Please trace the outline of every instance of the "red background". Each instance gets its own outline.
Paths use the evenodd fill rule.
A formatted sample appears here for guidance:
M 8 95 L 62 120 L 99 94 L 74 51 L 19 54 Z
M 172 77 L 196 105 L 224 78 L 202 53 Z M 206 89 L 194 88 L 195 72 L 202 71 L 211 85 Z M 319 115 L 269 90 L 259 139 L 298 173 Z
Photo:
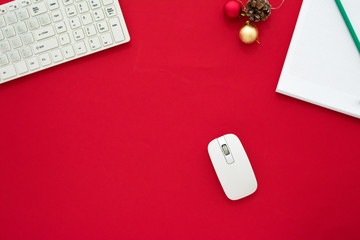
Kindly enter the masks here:
M 239 42 L 237 34 L 244 20 L 231 21 L 224 17 L 222 10 L 225 0 L 172 1 L 124 0 L 121 4 L 132 40 L 127 44 L 0 85 L 0 239 L 247 239 L 359 239 L 360 205 L 360 121 L 354 118 L 275 93 L 276 87 L 302 2 L 298 0 L 287 0 L 281 9 L 274 11 L 267 21 L 258 24 L 260 45 L 246 46 Z M 208 156 L 207 145 L 211 140 L 228 132 L 239 136 L 247 152 L 259 184 L 258 190 L 252 195 L 239 201 L 228 200 L 222 190 Z M 279 4 L 281 0 L 272 0 L 274 6 Z

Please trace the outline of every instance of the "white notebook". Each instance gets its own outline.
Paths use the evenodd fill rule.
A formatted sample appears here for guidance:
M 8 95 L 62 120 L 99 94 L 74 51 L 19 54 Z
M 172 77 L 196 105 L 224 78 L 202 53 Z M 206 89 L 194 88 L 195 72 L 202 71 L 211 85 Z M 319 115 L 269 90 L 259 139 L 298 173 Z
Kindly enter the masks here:
M 303 0 L 303 2 L 296 26 L 279 81 L 276 91 L 315 104 L 359 118 L 360 118 L 360 55 L 346 25 L 334 0 Z M 360 1 L 356 0 L 341 0 L 356 32 L 360 32 L 360 16 L 357 12 L 360 7 Z

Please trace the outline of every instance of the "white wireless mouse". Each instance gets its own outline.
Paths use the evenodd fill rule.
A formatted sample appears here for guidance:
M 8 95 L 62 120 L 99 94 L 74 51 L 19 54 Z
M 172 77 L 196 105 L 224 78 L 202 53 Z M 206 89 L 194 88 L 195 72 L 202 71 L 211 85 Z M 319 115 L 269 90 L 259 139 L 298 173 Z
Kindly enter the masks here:
M 232 200 L 237 200 L 245 197 L 255 192 L 257 188 L 257 182 L 252 168 L 243 146 L 237 136 L 233 134 L 227 134 L 210 142 L 208 146 L 208 150 L 211 160 L 223 189 L 227 197 Z

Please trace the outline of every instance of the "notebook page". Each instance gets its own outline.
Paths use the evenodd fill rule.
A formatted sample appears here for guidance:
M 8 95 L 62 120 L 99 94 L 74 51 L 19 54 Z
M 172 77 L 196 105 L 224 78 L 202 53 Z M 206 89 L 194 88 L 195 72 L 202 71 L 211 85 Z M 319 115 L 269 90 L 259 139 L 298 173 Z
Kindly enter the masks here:
M 341 0 L 341 1 L 346 12 L 355 31 L 358 38 L 360 39 L 360 16 L 359 12 L 360 6 L 360 0 Z
M 293 97 L 360 118 L 360 56 L 347 27 L 334 0 L 303 0 L 302 6 L 296 26 L 287 55 L 276 91 Z M 347 0 L 350 2 L 360 2 L 360 0 Z M 314 11 L 314 9 L 321 9 L 321 11 Z

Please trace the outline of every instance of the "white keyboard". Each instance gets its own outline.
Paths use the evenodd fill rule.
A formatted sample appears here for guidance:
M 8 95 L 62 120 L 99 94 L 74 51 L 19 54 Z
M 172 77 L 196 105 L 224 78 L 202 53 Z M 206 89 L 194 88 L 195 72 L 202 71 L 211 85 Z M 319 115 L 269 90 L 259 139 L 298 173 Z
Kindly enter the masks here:
M 128 42 L 130 39 L 121 10 L 119 5 L 118 0 L 17 0 L 0 6 L 0 83 L 6 82 L 62 63 L 66 62 L 112 47 Z

